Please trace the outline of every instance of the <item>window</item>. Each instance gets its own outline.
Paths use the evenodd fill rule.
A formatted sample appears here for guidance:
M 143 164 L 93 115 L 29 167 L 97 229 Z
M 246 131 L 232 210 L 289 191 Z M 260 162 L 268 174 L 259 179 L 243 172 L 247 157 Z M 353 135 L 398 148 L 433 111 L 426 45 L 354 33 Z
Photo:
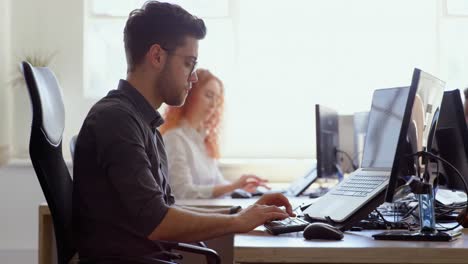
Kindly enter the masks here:
M 207 38 L 200 42 L 199 58 L 200 66 L 209 69 L 224 81 L 226 89 L 226 109 L 223 138 L 223 157 L 250 158 L 311 158 L 315 156 L 315 125 L 314 104 L 319 103 L 338 110 L 342 115 L 369 109 L 372 93 L 374 89 L 410 85 L 413 67 L 418 67 L 448 81 L 449 88 L 456 88 L 467 83 L 464 74 L 468 58 L 467 42 L 468 28 L 466 18 L 449 19 L 442 6 L 442 0 L 387 1 L 361 0 L 350 1 L 346 0 L 293 0 L 289 1 L 261 0 L 190 0 L 176 2 L 204 20 L 208 28 Z M 99 97 L 115 87 L 118 79 L 126 75 L 122 37 L 122 30 L 129 10 L 140 6 L 142 1 L 89 0 L 91 4 L 88 10 L 86 52 L 88 78 L 86 96 Z
M 125 53 L 123 45 L 123 31 L 128 14 L 134 9 L 142 6 L 145 0 L 89 0 L 86 23 L 85 52 L 86 77 L 85 96 L 93 98 L 100 98 L 116 87 L 118 80 L 126 76 L 126 66 Z M 229 17 L 227 1 L 213 0 L 187 0 L 183 1 L 168 1 L 178 4 L 197 15 L 202 16 L 211 32 L 200 45 L 199 55 L 204 58 L 199 65 L 213 70 L 214 73 L 224 80 L 232 79 L 231 75 L 234 57 L 233 51 L 232 22 Z
M 441 69 L 447 77 L 447 87 L 452 89 L 457 88 L 462 90 L 468 87 L 468 4 L 466 1 L 454 0 L 446 0 L 446 13 L 443 13 L 439 25 L 441 34 L 440 38 L 441 62 Z

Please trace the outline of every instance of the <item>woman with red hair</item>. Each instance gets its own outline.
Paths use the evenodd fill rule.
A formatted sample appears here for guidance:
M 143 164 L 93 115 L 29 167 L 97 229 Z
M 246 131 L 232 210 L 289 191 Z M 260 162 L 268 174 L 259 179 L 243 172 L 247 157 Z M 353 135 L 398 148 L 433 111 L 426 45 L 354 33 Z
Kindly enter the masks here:
M 216 161 L 220 158 L 219 141 L 219 129 L 223 113 L 224 99 L 223 82 L 206 69 L 198 69 L 196 73 L 198 77 L 198 82 L 194 83 L 183 106 L 179 107 L 168 107 L 165 113 L 165 122 L 160 128 L 164 141 L 168 157 L 169 179 L 170 185 L 176 198 L 180 199 L 199 198 L 213 198 L 229 193 L 237 189 L 243 189 L 253 193 L 258 185 L 264 186 L 266 181 L 254 175 L 243 175 L 237 180 L 231 183 L 223 178 Z

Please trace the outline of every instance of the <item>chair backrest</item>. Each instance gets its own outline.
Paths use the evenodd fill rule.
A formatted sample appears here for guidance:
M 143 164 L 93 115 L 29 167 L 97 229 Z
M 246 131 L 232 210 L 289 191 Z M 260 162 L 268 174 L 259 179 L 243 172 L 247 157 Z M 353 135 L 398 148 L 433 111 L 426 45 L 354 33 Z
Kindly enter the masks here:
M 74 159 L 75 145 L 76 145 L 77 135 L 75 135 L 71 138 L 70 143 L 70 151 L 72 160 Z
M 25 78 L 31 101 L 33 115 L 29 150 L 32 163 L 51 212 L 54 226 L 57 247 L 58 263 L 67 263 L 72 258 L 76 251 L 72 238 L 72 192 L 73 186 L 72 179 L 62 155 L 62 135 L 64 130 L 65 118 L 65 114 L 60 87 L 53 72 L 49 69 L 45 67 L 33 67 L 27 62 L 23 62 L 22 65 Z

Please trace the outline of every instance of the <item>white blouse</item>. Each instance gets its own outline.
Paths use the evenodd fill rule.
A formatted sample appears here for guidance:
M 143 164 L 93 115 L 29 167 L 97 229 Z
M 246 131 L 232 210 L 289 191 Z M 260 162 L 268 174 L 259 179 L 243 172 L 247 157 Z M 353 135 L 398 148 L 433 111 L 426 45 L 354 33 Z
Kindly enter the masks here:
M 220 171 L 216 160 L 210 157 L 207 152 L 204 142 L 204 136 L 198 132 L 187 123 L 187 121 L 183 121 L 180 127 L 175 128 L 168 131 L 163 135 L 168 161 L 169 177 L 169 182 L 174 195 L 177 199 L 208 198 L 212 197 L 214 185 L 225 184 L 229 183 L 223 176 Z

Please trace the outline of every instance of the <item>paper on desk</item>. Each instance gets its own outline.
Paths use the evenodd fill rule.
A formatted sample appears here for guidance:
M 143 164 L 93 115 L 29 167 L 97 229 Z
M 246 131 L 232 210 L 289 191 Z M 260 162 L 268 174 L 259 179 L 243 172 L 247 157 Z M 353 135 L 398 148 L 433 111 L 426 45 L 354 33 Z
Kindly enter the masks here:
M 440 202 L 445 205 L 448 205 L 456 203 L 463 203 L 467 201 L 467 197 L 465 193 L 464 192 L 448 190 L 444 189 L 438 189 L 436 195 L 436 200 Z

